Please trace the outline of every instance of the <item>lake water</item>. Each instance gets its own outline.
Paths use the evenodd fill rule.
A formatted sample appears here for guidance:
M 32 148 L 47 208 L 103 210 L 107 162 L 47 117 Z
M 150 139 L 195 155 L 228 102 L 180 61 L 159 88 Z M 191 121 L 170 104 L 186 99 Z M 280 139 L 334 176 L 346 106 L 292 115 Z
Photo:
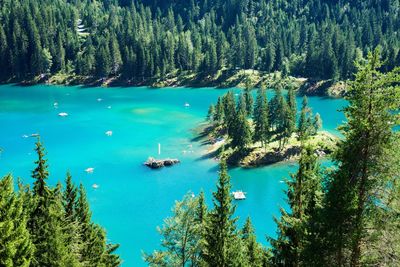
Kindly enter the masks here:
M 28 183 L 32 183 L 30 176 L 36 156 L 33 150 L 35 139 L 22 137 L 34 133 L 39 133 L 46 148 L 50 167 L 49 183 L 55 184 L 60 180 L 64 180 L 66 171 L 70 170 L 75 182 L 86 186 L 94 220 L 105 228 L 111 242 L 121 244 L 118 252 L 124 260 L 124 266 L 146 266 L 142 259 L 142 251 L 150 252 L 160 245 L 160 237 L 155 229 L 170 213 L 175 200 L 180 200 L 186 192 L 198 193 L 203 189 L 211 206 L 211 192 L 215 190 L 218 166 L 216 161 L 201 157 L 207 148 L 194 140 L 193 129 L 204 120 L 209 105 L 228 90 L 209 88 L 173 88 L 153 89 L 145 87 L 115 88 L 98 88 L 47 86 L 22 87 L 13 85 L 2 85 L 0 89 L 0 147 L 4 149 L 0 156 L 0 176 L 10 173 Z M 240 217 L 239 226 L 250 215 L 259 241 L 267 246 L 266 235 L 274 236 L 277 229 L 272 216 L 279 216 L 279 207 L 284 205 L 284 185 L 281 180 L 297 170 L 295 165 L 276 164 L 272 166 L 254 169 L 237 168 L 229 170 L 234 188 L 247 192 L 247 199 L 237 203 L 236 215 Z M 336 132 L 336 128 L 344 119 L 344 115 L 336 111 L 346 104 L 344 100 L 310 97 L 309 102 L 314 112 L 320 112 L 326 131 Z M 152 171 L 141 164 L 150 156 L 157 156 L 159 143 L 161 143 L 161 156 L 166 157 L 177 157 L 183 162 L 171 168 Z M 91 174 L 84 171 L 91 166 L 95 171 Z M 57 116 L 61 112 L 69 113 L 68 117 Z M 106 131 L 113 131 L 113 136 L 106 136 Z M 99 189 L 92 189 L 93 184 L 99 185 Z M 190 107 L 185 107 L 184 103 L 190 103 Z M 299 107 L 302 101 L 298 98 Z

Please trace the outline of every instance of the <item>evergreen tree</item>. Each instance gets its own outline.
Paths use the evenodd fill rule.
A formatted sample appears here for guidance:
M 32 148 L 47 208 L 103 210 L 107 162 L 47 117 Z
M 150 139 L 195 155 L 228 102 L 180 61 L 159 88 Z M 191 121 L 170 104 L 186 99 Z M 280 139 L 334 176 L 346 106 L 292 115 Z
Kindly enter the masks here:
M 302 107 L 300 116 L 298 124 L 298 128 L 297 130 L 299 139 L 301 140 L 305 140 L 310 134 L 311 127 L 310 120 L 311 115 L 310 114 L 310 110 L 308 106 L 308 100 L 306 96 L 304 96 L 303 99 L 302 103 Z
M 224 103 L 223 98 L 219 97 L 215 108 L 215 114 L 214 119 L 217 123 L 221 123 L 223 122 L 225 117 L 224 110 Z
M 13 188 L 14 186 L 12 176 L 8 175 L 0 180 L 0 260 L 0 266 L 21 266 L 26 267 L 30 266 L 32 259 L 34 248 L 31 241 L 29 233 L 27 229 L 27 214 L 24 212 L 23 199 L 15 193 Z
M 240 113 L 240 112 L 246 115 L 247 115 L 247 105 L 245 97 L 243 93 L 242 92 L 239 96 L 239 97 L 236 109 L 236 113 Z
M 399 78 L 399 69 L 384 74 L 378 71 L 383 66 L 379 58 L 379 51 L 369 54 L 367 62 L 359 66 L 355 79 L 351 84 L 347 98 L 350 105 L 344 109 L 348 122 L 341 128 L 346 140 L 339 143 L 339 147 L 334 159 L 339 167 L 332 174 L 328 187 L 324 208 L 325 228 L 320 232 L 324 234 L 325 242 L 324 260 L 338 266 L 350 265 L 355 266 L 377 264 L 376 258 L 367 256 L 364 251 L 377 251 L 373 247 L 374 242 L 369 243 L 368 240 L 378 240 L 385 238 L 381 231 L 382 224 L 373 224 L 375 214 L 383 213 L 390 214 L 391 210 L 384 206 L 387 198 L 396 188 L 394 181 L 399 164 L 398 149 L 399 149 L 398 134 L 394 129 L 399 125 L 398 114 L 393 110 L 398 110 L 400 101 Z
M 238 239 L 236 235 L 236 218 L 233 218 L 235 207 L 232 202 L 230 178 L 227 172 L 227 167 L 225 161 L 221 160 L 219 178 L 217 184 L 217 191 L 213 193 L 213 208 L 210 212 L 208 218 L 209 221 L 207 225 L 205 236 L 206 243 L 204 257 L 205 262 L 210 266 L 222 267 L 227 266 L 235 266 L 239 265 L 237 260 L 240 255 L 234 251 L 233 246 L 236 240 Z
M 77 190 L 74 184 L 73 184 L 71 175 L 68 171 L 67 173 L 66 182 L 66 188 L 64 192 L 63 199 L 63 204 L 65 212 L 65 216 L 66 220 L 73 220 L 75 217 L 75 207 L 77 195 Z
M 297 175 L 292 175 L 292 179 L 286 181 L 288 188 L 286 192 L 288 204 L 290 208 L 290 213 L 281 208 L 282 215 L 280 219 L 275 219 L 278 226 L 278 235 L 277 239 L 270 238 L 273 253 L 272 262 L 272 266 L 309 266 L 304 264 L 305 249 L 310 242 L 310 238 L 316 230 L 308 227 L 318 212 L 322 201 L 321 195 L 322 191 L 321 175 L 320 174 L 316 156 L 312 147 L 307 146 L 302 149 Z M 313 257 L 319 257 L 314 254 Z
M 207 117 L 207 121 L 212 122 L 213 122 L 216 116 L 215 115 L 216 111 L 214 105 L 211 104 L 208 110 Z
M 269 141 L 270 137 L 270 131 L 269 126 L 268 115 L 269 111 L 267 98 L 265 90 L 263 86 L 258 89 L 256 101 L 253 114 L 253 119 L 255 126 L 253 138 L 255 142 L 260 141 L 263 147 L 265 147 Z
M 234 132 L 234 127 L 236 127 L 235 122 L 236 111 L 235 102 L 234 96 L 232 91 L 229 91 L 228 93 L 224 95 L 223 99 L 224 115 L 224 123 L 226 127 L 228 135 Z
M 314 120 L 312 124 L 313 132 L 314 135 L 317 134 L 318 131 L 321 130 L 322 126 L 322 120 L 319 113 L 316 113 L 315 118 L 314 116 Z
M 61 219 L 62 215 L 61 200 L 57 198 L 53 191 L 47 186 L 48 170 L 47 160 L 45 158 L 45 151 L 39 138 L 36 143 L 36 151 L 39 159 L 35 162 L 37 165 L 33 171 L 32 176 L 35 180 L 33 190 L 33 206 L 28 223 L 28 228 L 30 232 L 35 249 L 34 258 L 31 263 L 34 266 L 64 266 L 69 256 L 65 244 L 65 236 L 62 230 Z
M 253 110 L 254 106 L 254 102 L 253 97 L 251 93 L 251 89 L 249 84 L 247 84 L 245 90 L 244 95 L 246 106 L 246 115 L 251 117 L 252 115 Z
M 96 266 L 106 264 L 109 266 L 119 266 L 120 260 L 118 256 L 112 253 L 118 248 L 118 245 L 106 244 L 105 233 L 103 229 L 97 225 L 91 222 L 91 214 L 84 187 L 83 187 L 82 183 L 79 187 L 79 195 L 77 200 L 75 209 L 76 211 L 75 215 L 78 226 L 78 231 L 81 237 L 81 244 L 79 253 L 80 257 L 80 262 L 90 266 Z
M 232 139 L 231 144 L 233 147 L 238 149 L 240 153 L 243 153 L 243 150 L 251 143 L 252 139 L 252 134 L 250 126 L 248 121 L 245 115 L 245 111 L 243 110 L 238 110 L 237 114 L 234 118 L 233 126 L 230 132 L 229 131 L 229 135 Z
M 288 116 L 288 131 L 290 135 L 295 132 L 296 128 L 297 114 L 297 108 L 296 97 L 294 89 L 291 85 L 288 90 L 287 99 L 286 101 L 288 105 L 288 109 L 289 107 L 287 118 Z
M 250 218 L 248 217 L 241 231 L 243 241 L 246 248 L 246 252 L 249 266 L 262 266 L 263 256 L 263 252 L 261 246 L 257 243 L 256 238 L 252 224 Z

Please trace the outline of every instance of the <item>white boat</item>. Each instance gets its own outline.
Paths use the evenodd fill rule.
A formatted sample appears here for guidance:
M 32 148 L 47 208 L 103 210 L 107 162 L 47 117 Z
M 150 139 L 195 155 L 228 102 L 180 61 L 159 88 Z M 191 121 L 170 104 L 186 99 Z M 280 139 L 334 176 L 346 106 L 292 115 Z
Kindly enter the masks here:
M 21 136 L 24 138 L 28 138 L 29 136 L 25 134 Z
M 98 98 L 97 101 L 100 102 L 104 99 L 101 98 Z
M 95 184 L 94 185 L 93 183 L 92 188 L 97 189 L 99 188 L 99 185 Z
M 190 107 L 190 104 L 186 102 L 184 105 L 186 107 Z
M 54 102 L 53 106 L 58 106 L 58 102 Z
M 246 199 L 245 193 L 243 191 L 239 190 L 237 191 L 235 191 L 232 193 L 235 200 L 242 200 Z
M 93 167 L 88 167 L 90 168 L 85 169 L 85 172 L 89 173 L 93 173 L 94 169 Z
M 31 137 L 36 137 L 40 136 L 39 133 L 34 133 L 29 136 Z
M 67 117 L 68 115 L 68 113 L 64 112 L 62 112 L 58 114 L 58 116 L 63 117 Z
M 108 136 L 112 136 L 113 132 L 111 131 L 107 131 L 104 133 Z
M 107 109 L 111 109 L 113 107 L 109 106 L 108 105 Z

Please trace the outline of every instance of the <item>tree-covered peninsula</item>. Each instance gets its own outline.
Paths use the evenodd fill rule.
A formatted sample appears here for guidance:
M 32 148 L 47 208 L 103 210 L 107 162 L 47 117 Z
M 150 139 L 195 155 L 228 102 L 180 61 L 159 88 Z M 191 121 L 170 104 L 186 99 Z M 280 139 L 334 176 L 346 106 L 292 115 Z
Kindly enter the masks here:
M 334 151 L 338 138 L 330 133 L 321 131 L 323 121 L 318 113 L 314 115 L 308 104 L 308 98 L 304 96 L 301 105 L 301 112 L 298 114 L 295 90 L 290 86 L 285 97 L 282 87 L 276 87 L 273 98 L 268 102 L 265 86 L 261 86 L 257 91 L 256 99 L 254 100 L 251 92 L 251 88 L 247 87 L 241 94 L 235 95 L 232 90 L 218 99 L 217 103 L 210 106 L 207 116 L 208 123 L 204 126 L 201 135 L 207 137 L 204 141 L 212 146 L 207 153 L 208 156 L 225 157 L 228 163 L 234 165 L 238 164 L 242 166 L 255 166 L 266 165 L 289 160 L 297 159 L 300 154 L 302 145 L 306 139 L 313 144 L 316 152 L 322 157 Z
M 277 70 L 284 76 L 288 75 L 309 78 L 309 84 L 314 85 L 313 81 L 326 80 L 330 83 L 351 78 L 355 68 L 353 62 L 377 46 L 382 46 L 383 59 L 387 61 L 383 68 L 389 71 L 400 64 L 400 39 L 398 30 L 400 23 L 399 0 L 336 1 L 318 0 L 307 1 L 301 0 L 290 1 L 286 0 L 229 0 L 225 1 L 209 0 L 190 1 L 120 0 L 2 0 L 0 8 L 0 80 L 5 81 L 49 81 L 55 83 L 88 83 L 95 82 L 111 84 L 121 82 L 125 84 L 149 84 L 158 86 L 173 85 L 235 85 L 251 74 L 262 77 Z M 228 84 L 224 82 L 233 77 L 233 81 Z M 238 70 L 253 69 L 248 72 Z

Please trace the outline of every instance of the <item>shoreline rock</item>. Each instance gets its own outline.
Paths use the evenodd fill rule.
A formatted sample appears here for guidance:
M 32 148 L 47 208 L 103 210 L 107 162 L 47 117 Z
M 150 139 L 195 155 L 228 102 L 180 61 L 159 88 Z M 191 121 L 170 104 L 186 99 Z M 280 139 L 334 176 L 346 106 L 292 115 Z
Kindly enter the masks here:
M 150 157 L 145 163 L 144 161 L 144 165 L 152 169 L 159 169 L 159 168 L 172 166 L 179 163 L 181 162 L 177 159 L 169 159 L 171 158 L 163 159 L 157 159 Z

